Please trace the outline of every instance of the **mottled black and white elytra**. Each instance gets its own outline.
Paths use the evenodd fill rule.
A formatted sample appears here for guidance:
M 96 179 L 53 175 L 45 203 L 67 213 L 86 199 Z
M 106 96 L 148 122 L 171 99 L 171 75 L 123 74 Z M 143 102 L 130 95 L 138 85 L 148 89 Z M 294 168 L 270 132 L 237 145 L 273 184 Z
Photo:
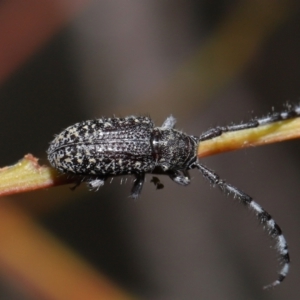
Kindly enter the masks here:
M 149 117 L 141 116 L 130 116 L 123 118 L 103 118 L 81 122 L 67 128 L 55 137 L 47 151 L 49 160 L 52 166 L 62 172 L 79 176 L 80 180 L 87 181 L 90 188 L 97 189 L 102 186 L 107 178 L 112 176 L 132 174 L 136 177 L 131 193 L 131 198 L 136 198 L 140 195 L 144 182 L 146 173 L 159 174 L 165 174 L 178 184 L 185 186 L 190 184 L 189 169 L 197 168 L 210 183 L 219 187 L 226 193 L 230 193 L 244 204 L 254 211 L 261 224 L 266 228 L 269 234 L 276 241 L 276 247 L 283 265 L 279 273 L 278 279 L 265 288 L 273 287 L 281 283 L 285 278 L 289 270 L 290 260 L 287 243 L 280 228 L 268 212 L 267 212 L 248 195 L 223 180 L 215 173 L 200 163 L 197 154 L 198 144 L 205 140 L 217 137 L 227 132 L 253 128 L 275 122 L 294 118 L 300 116 L 300 107 L 287 106 L 286 110 L 280 113 L 272 113 L 265 117 L 251 120 L 247 123 L 214 128 L 202 133 L 199 137 L 188 135 L 175 129 L 174 126 L 176 122 L 175 118 L 171 116 L 167 118 L 161 127 L 155 127 L 153 122 Z M 158 188 L 163 187 L 155 176 L 154 182 Z

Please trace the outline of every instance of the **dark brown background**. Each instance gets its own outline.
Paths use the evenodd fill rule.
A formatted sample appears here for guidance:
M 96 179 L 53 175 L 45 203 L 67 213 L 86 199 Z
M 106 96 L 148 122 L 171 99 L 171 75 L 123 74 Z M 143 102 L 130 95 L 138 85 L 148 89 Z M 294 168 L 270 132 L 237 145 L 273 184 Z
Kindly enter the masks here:
M 0 141 L 0 166 L 12 164 L 29 152 L 41 157 L 42 163 L 47 163 L 45 152 L 53 136 L 67 126 L 79 121 L 104 116 L 136 114 L 149 114 L 159 127 L 170 113 L 178 119 L 177 127 L 195 136 L 213 126 L 246 121 L 252 117 L 264 115 L 272 109 L 280 110 L 286 102 L 299 103 L 300 91 L 300 8 L 296 1 L 156 1 L 83 1 L 76 9 L 67 1 L 55 1 L 51 8 L 44 8 L 54 16 L 48 19 L 38 14 L 28 15 L 28 30 L 20 23 L 19 14 L 28 13 L 16 0 L 10 15 L 5 11 L 10 4 L 4 1 L 0 5 L 0 20 L 2 39 L 0 46 Z M 277 263 L 276 252 L 270 248 L 271 242 L 250 212 L 209 185 L 196 170 L 192 172 L 192 184 L 186 188 L 176 185 L 168 177 L 161 177 L 166 188 L 156 191 L 148 176 L 142 195 L 136 202 L 128 198 L 132 183 L 131 177 L 121 185 L 118 177 L 95 193 L 88 192 L 84 185 L 74 192 L 69 191 L 68 186 L 11 197 L 11 201 L 35 217 L 38 222 L 118 284 L 146 299 L 244 299 L 298 299 L 300 271 L 300 200 L 300 171 L 299 140 L 284 143 L 223 154 L 202 160 L 223 178 L 250 194 L 270 213 L 283 229 L 290 247 L 292 262 L 291 271 L 284 283 L 274 291 L 266 292 L 260 288 L 276 278 Z M 29 295 L 8 280 L 2 271 L 1 299 L 32 299 Z M 36 25 L 29 26 L 37 17 Z

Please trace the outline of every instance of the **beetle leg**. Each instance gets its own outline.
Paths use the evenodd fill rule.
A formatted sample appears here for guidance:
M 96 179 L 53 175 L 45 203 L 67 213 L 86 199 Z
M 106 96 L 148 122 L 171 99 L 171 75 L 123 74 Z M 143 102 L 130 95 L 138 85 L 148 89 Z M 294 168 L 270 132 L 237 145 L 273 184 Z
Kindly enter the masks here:
M 145 174 L 143 173 L 139 173 L 141 174 L 135 174 L 136 178 L 135 180 L 132 188 L 130 197 L 134 199 L 137 199 L 139 196 L 142 190 L 143 185 L 145 180 Z
M 88 186 L 90 190 L 96 189 L 97 192 L 99 188 L 104 185 L 104 183 L 106 179 L 105 177 L 96 177 L 98 178 L 93 178 L 88 181 Z
M 175 182 L 181 185 L 185 186 L 189 184 L 190 184 L 190 177 L 188 171 L 184 170 L 178 170 L 174 171 L 169 171 L 168 174 L 171 179 Z
M 163 129 L 173 129 L 175 125 L 176 121 L 176 120 L 171 114 L 164 122 L 161 127 Z

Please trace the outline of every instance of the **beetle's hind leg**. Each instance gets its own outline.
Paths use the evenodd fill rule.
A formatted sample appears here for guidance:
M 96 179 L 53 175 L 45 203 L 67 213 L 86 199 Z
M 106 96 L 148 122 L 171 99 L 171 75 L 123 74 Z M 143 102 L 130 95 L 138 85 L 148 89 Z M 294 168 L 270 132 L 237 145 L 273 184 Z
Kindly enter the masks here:
M 164 122 L 161 127 L 163 129 L 173 129 L 176 123 L 176 120 L 171 114 Z
M 107 178 L 108 177 L 92 177 L 94 178 L 90 178 L 87 182 L 87 184 L 90 190 L 96 189 L 97 192 L 99 188 L 104 185 L 104 183 Z
M 145 180 L 145 174 L 143 173 L 138 173 L 140 174 L 135 174 L 136 179 L 135 180 L 132 188 L 130 197 L 134 199 L 137 199 L 139 196 L 142 190 L 143 185 Z

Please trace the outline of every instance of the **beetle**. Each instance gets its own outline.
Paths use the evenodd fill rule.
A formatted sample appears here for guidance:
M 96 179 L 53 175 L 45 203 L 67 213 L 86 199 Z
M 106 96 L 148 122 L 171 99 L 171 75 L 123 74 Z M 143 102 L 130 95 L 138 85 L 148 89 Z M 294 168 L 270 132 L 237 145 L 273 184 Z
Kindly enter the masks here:
M 68 127 L 55 137 L 47 151 L 48 158 L 52 166 L 62 172 L 79 176 L 80 180 L 86 181 L 91 189 L 98 189 L 103 186 L 106 179 L 112 176 L 133 174 L 136 178 L 131 191 L 131 197 L 135 199 L 140 195 L 145 179 L 145 173 L 165 174 L 178 184 L 185 186 L 191 182 L 188 170 L 197 168 L 202 174 L 213 186 L 217 186 L 225 192 L 240 200 L 243 204 L 252 209 L 260 222 L 267 230 L 269 234 L 276 242 L 276 247 L 283 265 L 279 273 L 278 279 L 265 288 L 273 287 L 281 283 L 285 278 L 289 270 L 290 258 L 287 243 L 281 229 L 268 212 L 261 207 L 253 198 L 239 189 L 223 180 L 214 172 L 202 164 L 197 157 L 197 150 L 200 142 L 220 136 L 225 132 L 254 128 L 271 123 L 300 116 L 300 106 L 287 106 L 287 109 L 279 113 L 274 112 L 265 117 L 253 119 L 246 123 L 236 125 L 222 126 L 210 129 L 203 133 L 199 137 L 186 134 L 174 128 L 176 120 L 173 116 L 169 116 L 160 127 L 155 127 L 150 117 L 144 116 L 130 116 L 123 118 L 102 118 L 80 122 Z M 153 181 L 158 188 L 162 188 L 162 184 L 154 176 Z

